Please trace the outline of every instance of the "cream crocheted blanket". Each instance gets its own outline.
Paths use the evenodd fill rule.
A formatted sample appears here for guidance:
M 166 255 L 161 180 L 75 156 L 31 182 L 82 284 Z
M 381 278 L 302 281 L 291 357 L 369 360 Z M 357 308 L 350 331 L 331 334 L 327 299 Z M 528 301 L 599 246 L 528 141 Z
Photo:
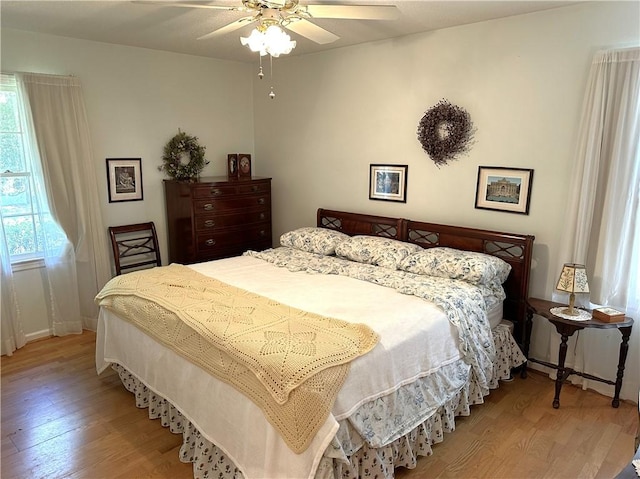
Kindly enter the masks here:
M 366 325 L 352 323 L 299 310 L 208 277 L 184 266 L 175 264 L 117 276 L 108 282 L 96 298 L 96 302 L 134 324 L 167 346 L 241 391 L 258 405 L 292 450 L 299 453 L 306 449 L 330 412 L 334 400 L 348 373 L 350 361 L 372 349 L 378 341 L 378 335 Z M 212 397 L 212 408 L 216 406 Z

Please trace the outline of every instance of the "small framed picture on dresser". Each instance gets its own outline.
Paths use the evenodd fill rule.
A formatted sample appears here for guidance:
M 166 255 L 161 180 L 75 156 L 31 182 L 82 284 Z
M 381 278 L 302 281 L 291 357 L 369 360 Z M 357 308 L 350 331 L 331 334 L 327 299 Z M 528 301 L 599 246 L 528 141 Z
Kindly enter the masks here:
M 235 154 L 228 154 L 228 178 L 231 179 L 237 179 L 238 177 L 238 155 L 234 153 Z
M 239 178 L 246 178 L 250 179 L 252 177 L 251 156 L 250 154 L 238 154 L 238 167 L 239 175 L 238 173 Z

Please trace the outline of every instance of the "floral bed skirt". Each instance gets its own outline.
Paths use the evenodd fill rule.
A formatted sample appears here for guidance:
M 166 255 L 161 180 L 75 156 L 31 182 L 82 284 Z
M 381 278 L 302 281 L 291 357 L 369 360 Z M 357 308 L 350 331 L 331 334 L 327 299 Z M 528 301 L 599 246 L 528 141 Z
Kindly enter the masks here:
M 385 446 L 377 448 L 370 447 L 359 435 L 347 420 L 341 421 L 338 434 L 320 462 L 315 479 L 357 479 L 367 477 L 374 477 L 390 479 L 394 477 L 394 469 L 398 467 L 414 468 L 418 457 L 432 455 L 432 445 L 443 441 L 445 432 L 452 432 L 455 428 L 455 416 L 470 415 L 470 405 L 480 402 L 482 397 L 473 381 L 469 381 L 458 394 L 449 400 L 431 416 L 412 430 Z M 149 419 L 160 419 L 162 425 L 174 433 L 183 435 L 183 442 L 180 452 L 180 461 L 193 463 L 194 479 L 243 479 L 243 474 L 223 452 L 208 440 L 168 401 L 148 388 L 122 366 L 114 364 L 113 368 L 117 371 L 125 388 L 134 394 L 137 408 L 148 408 Z M 512 336 L 512 325 L 504 321 L 493 330 L 498 357 L 494 366 L 494 373 L 490 388 L 497 389 L 500 380 L 511 379 L 511 369 L 521 365 L 526 360 Z

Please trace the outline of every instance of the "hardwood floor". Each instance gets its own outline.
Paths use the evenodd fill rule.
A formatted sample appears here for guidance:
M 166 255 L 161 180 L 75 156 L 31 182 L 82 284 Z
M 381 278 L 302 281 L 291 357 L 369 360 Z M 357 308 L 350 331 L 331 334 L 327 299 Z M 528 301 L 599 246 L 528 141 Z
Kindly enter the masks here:
M 28 344 L 11 357 L 1 358 L 1 475 L 3 479 L 62 478 L 83 479 L 106 478 L 192 478 L 192 465 L 180 463 L 178 456 L 182 436 L 173 434 L 156 420 L 148 420 L 146 409 L 137 409 L 132 395 L 123 388 L 116 374 L 110 370 L 97 377 L 94 360 L 95 333 L 87 332 L 81 335 L 53 338 Z M 624 400 L 618 409 L 612 408 L 608 397 L 567 385 L 563 387 L 560 409 L 554 410 L 551 405 L 554 392 L 553 381 L 533 372 L 526 381 L 518 378 L 493 391 L 484 405 L 473 407 L 471 417 L 456 419 L 456 433 L 446 435 L 443 443 L 434 446 L 434 456 L 419 459 L 416 470 L 397 470 L 398 479 L 449 478 L 612 478 L 631 460 L 638 421 L 637 406 Z

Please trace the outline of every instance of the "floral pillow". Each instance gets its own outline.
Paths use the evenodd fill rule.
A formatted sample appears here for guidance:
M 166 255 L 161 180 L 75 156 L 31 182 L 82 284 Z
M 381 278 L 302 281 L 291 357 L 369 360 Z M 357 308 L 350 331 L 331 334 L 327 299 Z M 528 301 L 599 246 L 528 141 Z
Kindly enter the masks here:
M 313 227 L 304 227 L 285 233 L 280 238 L 280 242 L 281 246 L 289 247 L 311 253 L 326 255 L 331 255 L 335 254 L 335 248 L 337 244 L 345 240 L 349 239 L 349 236 L 341 232 L 325 228 Z
M 443 247 L 435 247 L 420 251 L 405 258 L 400 265 L 399 269 L 413 273 L 453 279 L 463 280 L 473 284 L 482 285 L 493 287 L 500 286 L 507 278 L 511 270 L 511 266 L 503 260 L 494 256 L 477 252 L 472 252 Z
M 411 254 L 423 250 L 420 246 L 403 242 L 389 238 L 366 236 L 354 236 L 340 243 L 336 247 L 336 255 L 352 261 L 380 266 L 391 269 L 397 269 L 402 260 Z

